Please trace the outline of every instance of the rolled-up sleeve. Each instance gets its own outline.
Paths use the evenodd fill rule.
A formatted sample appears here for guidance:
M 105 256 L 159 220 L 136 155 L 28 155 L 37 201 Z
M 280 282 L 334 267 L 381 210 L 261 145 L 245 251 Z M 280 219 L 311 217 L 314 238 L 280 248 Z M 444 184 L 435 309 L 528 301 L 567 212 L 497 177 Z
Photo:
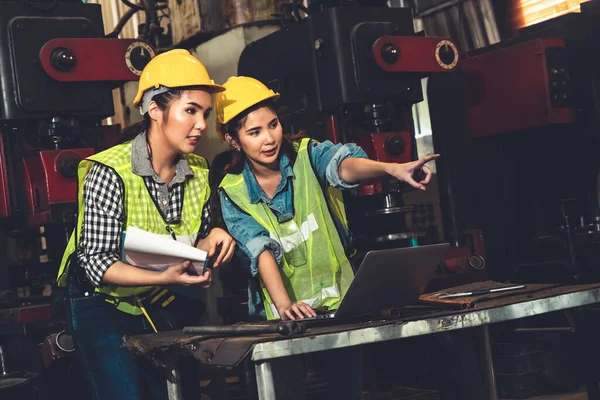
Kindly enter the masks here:
M 357 187 L 359 184 L 349 184 L 342 180 L 339 173 L 339 168 L 342 161 L 348 158 L 369 158 L 364 150 L 357 145 L 352 143 L 342 144 L 334 144 L 330 141 L 313 142 L 311 150 L 311 160 L 318 176 L 321 181 L 340 189 L 351 189 Z
M 85 205 L 81 238 L 78 250 L 78 262 L 84 268 L 87 275 L 92 284 L 97 287 L 101 286 L 105 272 L 112 265 L 120 259 L 121 239 L 124 222 L 124 215 L 122 203 L 123 191 L 120 179 L 114 170 L 99 164 L 95 164 L 86 177 L 83 192 L 83 198 Z
M 220 191 L 220 197 L 223 219 L 231 236 L 235 239 L 238 245 L 237 254 L 241 263 L 248 267 L 253 277 L 258 274 L 258 258 L 263 251 L 271 249 L 276 259 L 279 265 L 282 257 L 281 247 L 278 242 L 271 238 L 268 231 L 258 223 L 255 219 L 238 208 L 223 191 Z

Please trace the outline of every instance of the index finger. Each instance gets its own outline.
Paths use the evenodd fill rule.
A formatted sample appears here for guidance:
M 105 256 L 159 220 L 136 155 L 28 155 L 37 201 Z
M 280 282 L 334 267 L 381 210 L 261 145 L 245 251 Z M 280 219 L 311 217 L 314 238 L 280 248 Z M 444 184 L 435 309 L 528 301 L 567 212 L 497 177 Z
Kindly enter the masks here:
M 292 313 L 290 309 L 289 309 L 284 312 L 286 316 L 287 316 L 289 320 L 295 320 L 295 318 Z
M 224 258 L 227 253 L 227 249 L 226 249 L 223 247 L 217 247 L 218 255 L 213 265 L 216 267 L 220 265 Z
M 313 317 L 317 315 L 313 308 L 309 305 L 305 303 L 304 302 L 304 306 L 305 306 L 302 311 L 306 314 L 307 317 Z
M 418 160 L 417 161 L 417 168 L 435 159 L 440 157 L 440 154 L 430 154 Z
M 223 262 L 229 262 L 232 258 L 234 254 L 236 248 L 236 244 L 235 241 L 232 240 L 232 242 L 230 244 L 226 254 L 224 258 L 223 257 Z
M 418 183 L 422 184 L 426 184 L 429 183 L 430 180 L 432 175 L 432 172 L 428 167 L 424 166 L 423 165 L 422 170 L 426 174 L 424 178 Z
M 219 243 L 215 246 L 214 253 L 212 254 L 216 255 L 216 259 L 214 260 L 213 265 L 215 267 L 219 266 L 223 259 L 225 254 L 223 250 L 224 248 L 225 247 L 221 244 L 223 243 Z
M 416 189 L 425 190 L 425 187 L 421 184 L 418 183 L 410 176 L 405 179 L 405 182 L 409 184 Z
M 301 308 L 298 304 L 294 304 L 291 309 L 292 309 L 295 314 L 299 319 L 303 319 L 305 316 Z

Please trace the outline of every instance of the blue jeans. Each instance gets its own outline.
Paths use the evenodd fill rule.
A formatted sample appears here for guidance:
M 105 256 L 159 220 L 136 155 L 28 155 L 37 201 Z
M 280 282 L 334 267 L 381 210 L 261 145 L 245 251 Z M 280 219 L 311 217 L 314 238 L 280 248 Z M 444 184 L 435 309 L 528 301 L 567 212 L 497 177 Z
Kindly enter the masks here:
M 121 338 L 125 335 L 133 335 L 153 333 L 153 330 L 143 315 L 135 316 L 121 312 L 105 300 L 104 294 L 94 294 L 84 298 L 74 283 L 69 282 L 68 316 L 76 345 L 78 357 L 91 390 L 96 400 L 120 399 L 135 400 L 167 400 L 166 376 L 163 369 L 159 369 L 143 358 L 135 356 L 121 347 Z M 194 390 L 193 384 L 198 380 L 182 378 L 182 382 L 184 394 Z M 190 374 L 195 373 L 194 368 L 189 368 Z

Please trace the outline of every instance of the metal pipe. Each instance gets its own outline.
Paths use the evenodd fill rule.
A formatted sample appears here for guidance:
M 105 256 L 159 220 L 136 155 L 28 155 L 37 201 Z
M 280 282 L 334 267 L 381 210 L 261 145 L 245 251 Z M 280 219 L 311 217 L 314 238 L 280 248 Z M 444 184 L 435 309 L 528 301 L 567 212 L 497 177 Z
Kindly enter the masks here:
M 304 331 L 303 327 L 298 325 L 295 321 L 287 321 L 274 324 L 247 324 L 219 326 L 188 326 L 183 328 L 183 333 L 186 334 L 210 335 L 227 336 L 246 336 L 277 333 L 285 336 L 289 336 L 303 333 Z
M 486 35 L 487 33 L 488 44 L 494 44 L 500 42 L 501 38 L 498 28 L 495 15 L 494 8 L 491 0 L 481 0 L 478 4 L 481 11 L 482 18 L 485 29 Z
M 140 10 L 144 10 L 144 6 L 143 6 L 139 4 L 135 4 L 128 0 L 121 0 L 123 4 L 124 4 L 128 7 Z
M 430 8 L 422 12 L 415 15 L 415 17 L 420 18 L 421 18 L 428 15 L 433 14 L 446 9 L 454 6 L 460 3 L 462 1 L 460 0 L 449 0 L 438 5 Z
M 258 396 L 259 400 L 272 400 L 276 399 L 275 387 L 272 366 L 269 361 L 263 361 L 256 364 L 255 367 Z
M 0 346 L 0 376 L 4 376 L 9 374 L 11 372 L 8 368 L 7 366 L 5 352 L 5 348 L 4 346 Z
M 168 400 L 183 400 L 181 382 L 181 377 L 178 368 L 177 356 L 173 355 L 169 355 L 166 360 L 167 386 Z
M 486 398 L 490 400 L 498 400 L 493 363 L 489 331 L 489 325 L 483 325 L 478 331 L 482 334 L 479 338 L 480 342 L 480 348 L 482 351 L 482 370 L 484 382 L 488 395 Z
M 140 10 L 136 8 L 129 8 L 125 14 L 123 14 L 123 15 L 117 24 L 112 32 L 105 36 L 108 37 L 112 37 L 117 38 L 121 32 L 124 27 L 134 14 Z
M 565 231 L 567 235 L 567 243 L 569 251 L 571 264 L 571 271 L 574 279 L 577 283 L 580 278 L 580 274 L 579 267 L 577 262 L 575 248 L 569 218 L 569 216 L 565 207 L 565 202 L 569 201 L 573 201 L 575 199 L 560 199 L 562 215 L 563 216 L 565 225 Z

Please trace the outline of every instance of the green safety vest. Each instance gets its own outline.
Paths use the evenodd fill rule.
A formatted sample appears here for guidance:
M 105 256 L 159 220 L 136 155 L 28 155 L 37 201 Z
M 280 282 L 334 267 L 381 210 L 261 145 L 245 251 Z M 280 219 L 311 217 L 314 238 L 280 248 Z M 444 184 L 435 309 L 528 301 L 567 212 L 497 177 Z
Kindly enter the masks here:
M 184 156 L 195 176 L 187 179 L 184 185 L 184 198 L 181 219 L 175 224 L 167 224 L 148 191 L 143 178 L 133 173 L 131 166 L 131 141 L 106 150 L 81 161 L 78 167 L 78 212 L 77 231 L 72 234 L 65 250 L 59 270 L 57 280 L 58 285 L 62 287 L 66 285 L 71 256 L 77 249 L 77 238 L 81 235 L 85 205 L 83 199 L 83 190 L 85 179 L 94 163 L 100 163 L 113 169 L 121 179 L 124 189 L 124 206 L 125 221 L 123 229 L 125 233 L 128 227 L 135 227 L 152 233 L 171 236 L 172 231 L 175 235 L 178 241 L 191 245 L 195 244 L 196 238 L 201 226 L 202 210 L 210 195 L 210 190 L 208 182 L 208 168 L 205 159 L 194 154 L 189 154 Z M 106 285 L 95 290 L 107 295 L 107 301 L 114 303 L 118 309 L 129 314 L 138 315 L 142 313 L 141 309 L 136 305 L 135 297 L 154 288 L 149 286 L 139 287 L 121 287 L 114 285 Z
M 242 174 L 227 174 L 219 187 L 226 192 L 230 200 L 267 230 L 272 238 L 280 244 L 283 252 L 282 260 L 279 266 L 284 286 L 293 303 L 300 300 L 315 308 L 326 307 L 331 310 L 337 309 L 353 278 L 353 271 L 344 249 L 333 219 L 332 214 L 347 228 L 347 222 L 341 192 L 333 187 L 323 190 L 315 173 L 310 159 L 309 148 L 310 139 L 304 139 L 299 143 L 294 143 L 298 153 L 293 169 L 294 174 L 293 191 L 294 214 L 292 220 L 280 224 L 276 217 L 266 204 L 261 202 L 252 205 Z M 266 314 L 269 320 L 281 318 L 261 279 L 262 297 Z

